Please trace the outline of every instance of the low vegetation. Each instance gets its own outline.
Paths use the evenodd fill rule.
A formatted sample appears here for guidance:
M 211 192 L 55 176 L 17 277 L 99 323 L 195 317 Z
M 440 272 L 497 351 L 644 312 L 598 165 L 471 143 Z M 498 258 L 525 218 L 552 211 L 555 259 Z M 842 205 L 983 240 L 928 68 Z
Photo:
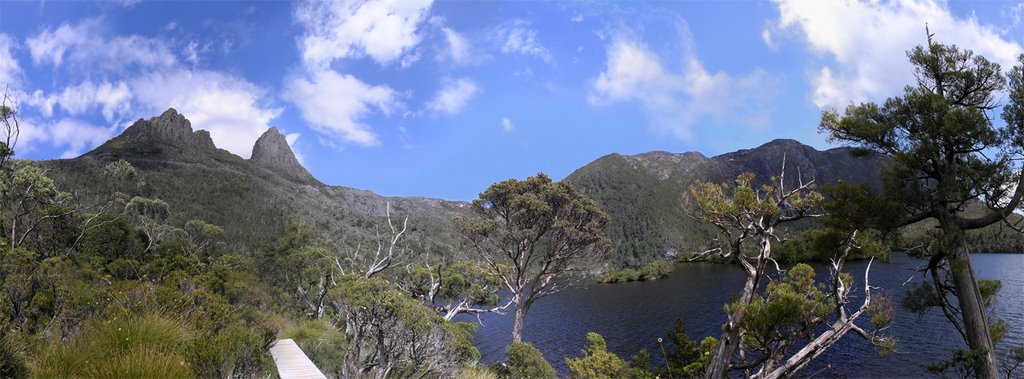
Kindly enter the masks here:
M 656 260 L 644 265 L 638 269 L 627 269 L 611 271 L 607 273 L 601 278 L 601 282 L 606 283 L 617 283 L 637 281 L 656 280 L 667 276 L 672 272 L 675 262 L 660 260 Z

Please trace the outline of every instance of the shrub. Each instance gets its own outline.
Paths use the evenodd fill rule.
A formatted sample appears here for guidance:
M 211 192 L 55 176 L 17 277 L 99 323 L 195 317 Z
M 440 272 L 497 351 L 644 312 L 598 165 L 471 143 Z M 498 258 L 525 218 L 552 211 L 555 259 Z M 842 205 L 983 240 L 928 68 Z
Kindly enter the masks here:
M 587 334 L 587 341 L 582 352 L 584 356 L 578 359 L 567 359 L 567 364 L 573 377 L 601 379 L 607 378 L 609 379 L 629 376 L 628 364 L 616 355 L 607 351 L 606 340 L 598 333 L 591 332 Z
M 499 367 L 499 377 L 504 378 L 529 378 L 533 379 L 548 378 L 557 378 L 555 371 L 545 359 L 542 353 L 531 345 L 524 342 L 510 344 L 506 350 L 506 363 L 501 367 Z

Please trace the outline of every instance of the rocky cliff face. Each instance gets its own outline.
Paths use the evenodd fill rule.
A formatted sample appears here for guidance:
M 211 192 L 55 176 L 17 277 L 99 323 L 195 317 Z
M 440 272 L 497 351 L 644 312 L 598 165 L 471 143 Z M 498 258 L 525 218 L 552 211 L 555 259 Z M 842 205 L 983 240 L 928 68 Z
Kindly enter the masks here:
M 302 180 L 315 180 L 312 176 L 299 162 L 287 142 L 285 137 L 280 133 L 276 127 L 271 127 L 258 139 L 254 145 L 250 161 L 261 167 L 275 171 L 283 175 Z
M 206 130 L 193 131 L 190 121 L 180 114 L 174 108 L 170 108 L 159 116 L 148 120 L 140 119 L 126 129 L 118 139 L 123 139 L 135 143 L 156 142 L 169 144 L 182 147 L 216 148 L 209 134 Z

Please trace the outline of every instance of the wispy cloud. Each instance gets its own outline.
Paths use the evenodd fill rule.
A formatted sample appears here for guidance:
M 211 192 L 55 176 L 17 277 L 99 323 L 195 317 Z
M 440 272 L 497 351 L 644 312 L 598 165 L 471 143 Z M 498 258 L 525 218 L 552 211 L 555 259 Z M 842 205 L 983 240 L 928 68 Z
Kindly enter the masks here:
M 462 111 L 468 104 L 480 91 L 477 85 L 472 81 L 466 78 L 454 79 L 443 79 L 443 86 L 431 101 L 427 105 L 430 110 L 437 113 L 446 114 L 454 114 Z
M 13 53 L 15 46 L 15 40 L 9 35 L 0 33 L 0 86 L 7 87 L 17 87 L 23 74 L 19 64 Z
M 538 32 L 530 27 L 529 22 L 522 20 L 515 20 L 498 28 L 496 32 L 503 53 L 518 54 L 534 57 L 540 59 L 549 64 L 554 64 L 555 61 L 549 50 L 540 43 L 538 39 Z
M 683 60 L 681 69 L 675 72 L 666 69 L 660 58 L 651 52 L 642 42 L 624 35 L 619 35 L 613 38 L 607 49 L 607 64 L 605 69 L 594 81 L 587 101 L 594 106 L 601 106 L 617 103 L 634 103 L 650 118 L 653 127 L 686 140 L 693 140 L 693 127 L 698 121 L 705 120 L 720 124 L 727 123 L 740 123 L 752 128 L 765 128 L 769 120 L 767 107 L 762 105 L 775 94 L 772 88 L 774 83 L 763 71 L 757 70 L 744 76 L 736 76 L 723 72 L 709 72 L 695 55 L 689 53 Z
M 158 39 L 134 35 L 122 36 L 107 36 L 103 31 L 101 17 L 84 20 L 75 25 L 63 24 L 55 29 L 47 28 L 40 33 L 30 37 L 26 41 L 31 56 L 35 64 L 50 64 L 58 67 L 64 64 L 71 64 L 80 69 L 94 72 L 98 70 L 118 72 L 129 67 L 147 68 L 160 67 L 170 67 L 177 64 L 177 59 L 171 51 L 169 42 Z

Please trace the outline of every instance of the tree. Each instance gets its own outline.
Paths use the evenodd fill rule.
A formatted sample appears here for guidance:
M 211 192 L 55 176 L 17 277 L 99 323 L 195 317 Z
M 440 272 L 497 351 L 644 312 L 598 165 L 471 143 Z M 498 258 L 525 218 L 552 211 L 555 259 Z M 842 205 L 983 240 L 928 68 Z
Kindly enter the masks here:
M 784 273 L 772 255 L 774 243 L 782 240 L 778 226 L 805 218 L 822 216 L 823 195 L 813 190 L 813 181 L 805 183 L 800 180 L 794 188 L 786 190 L 784 174 L 755 190 L 753 186 L 755 175 L 746 172 L 737 178 L 735 187 L 699 182 L 690 187 L 689 200 L 698 210 L 696 216 L 718 228 L 725 241 L 723 247 L 709 251 L 738 263 L 745 273 L 745 281 L 742 291 L 734 302 L 725 306 L 728 316 L 720 342 L 707 368 L 706 377 L 725 378 L 731 370 L 744 370 L 747 377 L 775 378 L 792 376 L 852 330 L 874 343 L 887 344 L 892 341 L 879 339 L 876 333 L 865 331 L 854 322 L 865 314 L 881 315 L 875 320 L 877 329 L 884 328 L 888 321 L 886 303 L 873 296 L 866 271 L 864 288 L 865 296 L 863 304 L 851 312 L 846 309 L 852 289 L 852 277 L 843 271 L 845 261 L 851 251 L 861 247 L 857 244 L 858 229 L 827 234 L 834 242 L 836 233 L 840 233 L 839 243 L 832 252 L 829 285 L 815 283 L 813 270 L 809 266 L 799 265 Z M 784 276 L 780 279 L 770 280 L 762 297 L 758 289 L 772 266 Z M 807 340 L 806 346 L 791 355 L 789 350 L 797 340 Z M 831 222 L 836 226 L 844 225 L 847 218 L 841 217 Z
M 1024 177 L 1014 163 L 1024 156 L 1024 56 L 1018 58 L 1020 63 L 1003 76 L 1000 66 L 968 50 L 935 42 L 929 32 L 927 46 L 918 46 L 906 54 L 915 68 L 916 84 L 905 88 L 902 96 L 887 99 L 882 105 L 867 103 L 848 106 L 841 116 L 836 110 L 822 112 L 820 128 L 831 141 L 840 141 L 891 156 L 893 161 L 882 174 L 887 196 L 902 206 L 901 226 L 932 218 L 937 221 L 939 230 L 927 252 L 929 258 L 926 270 L 940 298 L 955 297 L 956 301 L 943 302 L 944 312 L 972 350 L 980 351 L 986 357 L 978 362 L 977 371 L 980 376 L 990 378 L 998 376 L 993 342 L 989 332 L 983 302 L 963 232 L 1004 221 L 1020 203 L 1024 190 Z M 998 107 L 993 95 L 1006 89 L 1009 102 L 1001 109 L 1005 127 L 995 127 L 991 115 Z M 970 217 L 965 213 L 967 206 L 977 202 L 985 203 L 987 211 L 979 217 Z
M 470 344 L 471 334 L 463 331 L 458 324 L 446 322 L 430 309 L 406 294 L 392 289 L 392 284 L 379 277 L 366 277 L 355 275 L 339 275 L 337 287 L 332 288 L 328 296 L 333 321 L 344 329 L 349 341 L 345 364 L 339 377 L 371 377 L 382 378 L 394 376 L 402 377 L 425 376 L 432 372 L 441 377 L 452 376 L 456 370 L 467 362 L 479 359 L 479 352 Z
M 12 169 L 0 171 L 0 213 L 3 230 L 0 234 L 8 238 L 11 248 L 20 246 L 35 230 L 46 222 L 53 219 L 70 216 L 77 213 L 79 209 L 67 206 L 72 199 L 70 194 L 58 190 L 53 180 L 47 176 L 45 171 L 29 162 L 19 160 L 10 165 Z
M 20 124 L 18 118 L 18 113 L 13 100 L 10 96 L 9 92 L 5 90 L 0 101 L 0 138 L 3 138 L 0 142 L 0 170 L 5 169 L 7 164 L 14 155 L 14 151 L 20 132 Z
M 475 251 L 509 291 L 515 306 L 515 316 L 512 334 L 513 342 L 521 342 L 525 316 L 535 301 L 560 289 L 573 274 L 581 272 L 581 264 L 594 263 L 607 254 L 610 245 L 602 233 L 609 220 L 593 201 L 581 195 L 567 182 L 554 183 L 542 173 L 523 181 L 512 179 L 491 185 L 472 205 L 472 218 L 460 221 L 460 227 Z
M 459 314 L 470 314 L 478 316 L 485 313 L 498 312 L 510 306 L 511 302 L 498 306 L 500 299 L 496 292 L 502 281 L 485 266 L 473 260 L 463 260 L 453 264 L 435 263 L 426 262 L 413 266 L 407 266 L 404 283 L 398 283 L 399 287 L 414 298 L 419 299 L 428 306 L 433 306 L 445 320 L 450 321 Z
M 177 233 L 178 229 L 164 223 L 170 216 L 170 207 L 165 201 L 158 199 L 154 199 L 135 196 L 125 206 L 125 213 L 129 220 L 143 232 L 147 238 L 147 246 L 144 252 L 150 252 L 153 248 L 155 244 L 172 235 Z

